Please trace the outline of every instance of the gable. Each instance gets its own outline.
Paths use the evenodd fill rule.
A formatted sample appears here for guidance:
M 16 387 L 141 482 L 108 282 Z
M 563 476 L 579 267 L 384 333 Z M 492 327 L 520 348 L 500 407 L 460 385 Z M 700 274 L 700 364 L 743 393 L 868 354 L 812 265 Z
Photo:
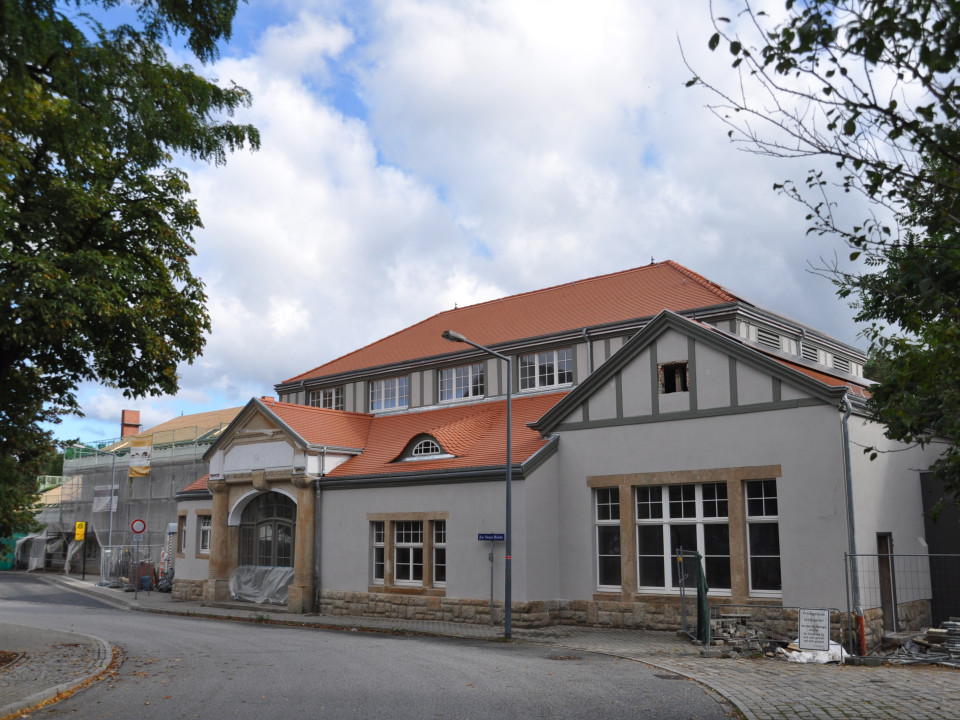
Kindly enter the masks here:
M 848 388 L 840 383 L 832 385 L 746 346 L 714 328 L 665 312 L 628 342 L 590 378 L 534 425 L 541 432 L 613 425 L 652 422 L 773 410 L 837 402 Z

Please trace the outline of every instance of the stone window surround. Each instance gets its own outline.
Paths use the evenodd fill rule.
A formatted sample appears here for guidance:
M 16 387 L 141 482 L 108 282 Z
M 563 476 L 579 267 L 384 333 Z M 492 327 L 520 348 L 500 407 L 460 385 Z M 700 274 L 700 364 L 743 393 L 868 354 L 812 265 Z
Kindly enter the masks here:
M 749 590 L 746 510 L 744 488 L 746 481 L 782 478 L 781 465 L 765 465 L 685 471 L 673 471 L 646 473 L 637 473 L 586 477 L 586 486 L 591 489 L 616 487 L 620 490 L 621 568 L 621 592 L 596 592 L 593 600 L 620 599 L 624 601 L 637 601 L 651 596 L 638 590 L 638 577 L 635 496 L 633 488 L 640 486 L 713 483 L 725 482 L 727 486 L 730 539 L 731 583 L 730 602 L 734 604 L 755 600 Z M 769 592 L 763 595 L 769 599 Z
M 211 525 L 210 529 L 212 541 L 212 509 L 202 509 L 194 511 L 197 518 L 197 541 L 195 557 L 194 559 L 203 560 L 209 560 L 210 556 L 210 550 L 205 551 L 201 551 L 199 538 L 201 530 L 200 527 L 200 517 L 211 517 Z
M 433 521 L 439 520 L 448 521 L 449 512 L 434 511 L 430 512 L 396 513 L 367 513 L 367 523 L 384 522 L 384 579 L 382 584 L 371 584 L 367 590 L 371 593 L 383 593 L 416 595 L 445 596 L 446 592 L 445 587 L 435 587 L 433 579 Z M 423 522 L 423 586 L 395 585 L 394 570 L 393 555 L 395 538 L 394 533 L 394 523 L 400 521 L 416 521 Z

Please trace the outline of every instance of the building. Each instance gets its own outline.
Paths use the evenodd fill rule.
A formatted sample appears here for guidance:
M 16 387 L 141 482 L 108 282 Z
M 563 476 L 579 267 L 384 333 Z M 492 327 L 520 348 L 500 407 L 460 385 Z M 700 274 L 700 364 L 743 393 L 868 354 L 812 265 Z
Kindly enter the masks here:
M 845 551 L 873 552 L 895 541 L 899 552 L 925 553 L 919 470 L 929 466 L 933 454 L 910 448 L 868 461 L 862 446 L 892 447 L 864 414 L 863 353 L 780 315 L 764 310 L 674 262 L 665 262 L 440 313 L 404 330 L 276 385 L 278 398 L 253 399 L 203 455 L 211 475 L 180 505 L 189 556 L 203 517 L 210 528 L 208 566 L 177 578 L 183 597 L 202 595 L 210 602 L 235 597 L 285 603 L 289 611 L 379 615 L 479 622 L 503 615 L 504 545 L 487 539 L 504 533 L 507 362 L 479 349 L 443 339 L 449 329 L 512 360 L 512 614 L 517 624 L 584 623 L 672 629 L 680 623 L 683 556 L 701 556 L 712 605 L 846 608 Z M 919 617 L 929 610 L 929 593 L 904 591 L 894 601 L 903 617 Z M 893 609 L 879 606 L 864 613 L 875 623 Z
M 67 572 L 80 570 L 83 551 L 88 572 L 100 572 L 105 581 L 127 576 L 131 559 L 137 555 L 156 569 L 170 565 L 170 526 L 177 522 L 177 493 L 208 472 L 203 452 L 238 414 L 241 407 L 176 417 L 141 432 L 139 411 L 123 410 L 120 437 L 68 448 L 64 452 L 63 474 L 42 497 L 38 520 L 46 527 L 32 542 L 31 568 L 43 566 L 45 554 L 47 564 Z M 136 447 L 150 448 L 148 467 L 131 472 L 131 458 Z M 77 521 L 87 524 L 85 540 L 79 543 L 74 536 Z M 137 519 L 144 521 L 145 531 L 136 534 L 130 526 Z

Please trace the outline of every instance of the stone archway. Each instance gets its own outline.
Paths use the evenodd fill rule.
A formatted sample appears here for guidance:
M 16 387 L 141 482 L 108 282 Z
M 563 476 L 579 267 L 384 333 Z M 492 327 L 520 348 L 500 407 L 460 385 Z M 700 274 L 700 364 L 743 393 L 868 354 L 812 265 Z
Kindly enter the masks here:
M 297 511 L 297 504 L 285 495 L 275 492 L 266 492 L 253 497 L 241 512 L 239 531 L 238 564 L 259 567 L 294 567 Z

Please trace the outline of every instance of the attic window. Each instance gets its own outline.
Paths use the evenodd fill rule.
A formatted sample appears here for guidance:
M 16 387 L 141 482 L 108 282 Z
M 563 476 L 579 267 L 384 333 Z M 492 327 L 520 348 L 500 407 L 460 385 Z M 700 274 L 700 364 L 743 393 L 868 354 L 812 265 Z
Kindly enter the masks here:
M 434 455 L 439 454 L 442 452 L 438 443 L 432 439 L 428 438 L 420 441 L 412 448 L 411 455 L 415 457 L 427 455 Z
M 454 456 L 446 452 L 437 441 L 437 440 L 430 436 L 419 436 L 412 441 L 399 459 L 403 461 L 430 460 L 437 459 L 450 458 Z
M 683 362 L 663 364 L 659 366 L 659 381 L 661 394 L 666 394 L 678 392 L 685 392 L 689 391 L 688 371 L 688 363 Z

